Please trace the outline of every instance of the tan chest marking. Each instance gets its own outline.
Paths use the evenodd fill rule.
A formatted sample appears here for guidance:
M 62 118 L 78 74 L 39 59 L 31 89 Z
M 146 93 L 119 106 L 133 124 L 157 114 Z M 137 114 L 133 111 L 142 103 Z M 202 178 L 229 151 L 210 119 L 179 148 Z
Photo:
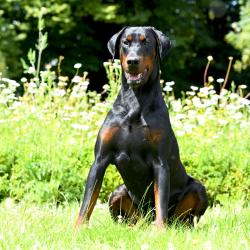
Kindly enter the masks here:
M 101 136 L 101 141 L 105 143 L 108 143 L 118 131 L 120 129 L 117 127 L 111 127 L 109 128 L 105 128 L 101 131 L 100 138 Z
M 145 128 L 144 131 L 146 139 L 152 144 L 154 144 L 160 141 L 163 136 L 163 132 L 162 130 L 158 130 L 154 129 L 150 130 L 149 128 Z

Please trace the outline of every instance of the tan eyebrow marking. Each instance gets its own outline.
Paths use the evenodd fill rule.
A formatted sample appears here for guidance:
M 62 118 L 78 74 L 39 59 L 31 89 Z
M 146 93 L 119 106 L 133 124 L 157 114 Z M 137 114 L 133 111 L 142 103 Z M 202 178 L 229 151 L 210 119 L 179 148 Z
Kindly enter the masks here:
M 132 35 L 128 35 L 127 37 L 127 41 L 131 42 L 133 40 Z
M 140 41 L 143 42 L 146 40 L 145 36 L 144 35 L 140 35 L 139 38 Z

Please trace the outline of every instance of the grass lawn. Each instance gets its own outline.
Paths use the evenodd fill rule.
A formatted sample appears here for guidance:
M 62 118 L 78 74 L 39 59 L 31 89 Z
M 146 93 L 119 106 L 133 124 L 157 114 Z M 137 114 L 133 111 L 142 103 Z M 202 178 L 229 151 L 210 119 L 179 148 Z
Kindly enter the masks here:
M 174 226 L 161 231 L 157 230 L 154 225 L 149 225 L 141 221 L 133 228 L 123 224 L 116 224 L 112 222 L 106 205 L 97 205 L 91 218 L 89 225 L 84 225 L 80 230 L 75 230 L 73 226 L 79 208 L 78 204 L 70 204 L 63 207 L 57 207 L 46 205 L 42 206 L 32 205 L 26 203 L 14 204 L 9 198 L 0 204 L 0 249 L 108 249 L 179 249 L 228 249 L 250 249 L 250 206 L 244 206 L 239 202 L 229 202 L 223 206 L 218 206 L 208 209 L 206 213 L 198 224 L 192 229 Z

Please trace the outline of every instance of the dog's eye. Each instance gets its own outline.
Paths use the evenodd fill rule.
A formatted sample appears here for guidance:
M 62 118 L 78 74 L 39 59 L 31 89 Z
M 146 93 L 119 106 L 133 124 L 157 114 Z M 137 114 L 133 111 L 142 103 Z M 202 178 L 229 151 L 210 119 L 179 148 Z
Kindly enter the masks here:
M 129 41 L 127 40 L 123 40 L 123 44 L 126 46 L 130 45 L 129 44 Z
M 146 45 L 150 43 L 151 42 L 147 39 L 144 39 L 142 42 L 143 45 Z

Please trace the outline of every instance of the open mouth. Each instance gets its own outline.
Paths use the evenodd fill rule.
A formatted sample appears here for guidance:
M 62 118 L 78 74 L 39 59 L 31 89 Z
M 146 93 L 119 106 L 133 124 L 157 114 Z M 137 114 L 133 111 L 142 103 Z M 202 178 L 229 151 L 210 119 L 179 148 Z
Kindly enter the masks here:
M 125 76 L 127 80 L 128 83 L 131 84 L 137 84 L 141 83 L 144 79 L 146 74 L 147 74 L 148 70 L 146 67 L 145 70 L 141 73 L 133 73 L 125 72 Z

